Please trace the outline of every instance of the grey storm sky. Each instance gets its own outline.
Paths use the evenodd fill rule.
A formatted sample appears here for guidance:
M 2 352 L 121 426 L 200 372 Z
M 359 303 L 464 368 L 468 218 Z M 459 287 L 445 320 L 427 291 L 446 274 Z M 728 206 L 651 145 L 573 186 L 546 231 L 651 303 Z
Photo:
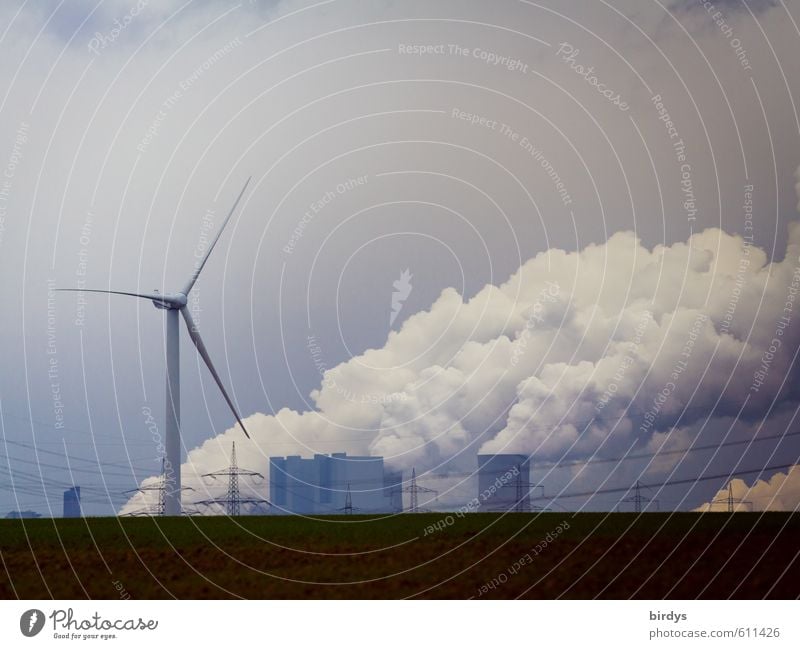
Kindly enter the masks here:
M 150 407 L 163 419 L 163 315 L 142 301 L 97 296 L 80 308 L 73 297 L 59 296 L 48 320 L 48 286 L 175 290 L 184 283 L 209 231 L 214 232 L 248 175 L 255 180 L 199 281 L 191 304 L 209 350 L 243 415 L 315 408 L 310 393 L 321 385 L 320 362 L 328 369 L 387 343 L 394 282 L 409 268 L 412 288 L 390 330 L 399 331 L 407 317 L 429 308 L 449 286 L 468 299 L 488 284 L 501 285 L 527 260 L 548 249 L 581 250 L 630 229 L 646 247 L 671 246 L 708 227 L 745 235 L 744 187 L 753 185 L 754 243 L 779 262 L 787 248 L 787 224 L 797 218 L 796 170 L 800 161 L 799 2 L 716 2 L 725 27 L 698 2 L 312 2 L 111 2 L 3 3 L 0 9 L 0 169 L 7 173 L 0 237 L 0 398 L 5 446 L 0 467 L 0 509 L 48 509 L 37 480 L 42 470 L 51 499 L 62 482 L 88 485 L 91 511 L 107 512 L 105 489 L 119 507 L 119 492 L 158 472 L 159 458 L 142 409 Z M 190 450 L 231 427 L 231 415 L 188 343 L 183 343 L 183 443 Z M 695 203 L 687 207 L 675 142 L 683 141 Z M 626 102 L 627 111 L 607 99 L 576 68 L 580 65 Z M 374 435 L 342 421 L 344 440 L 367 443 Z M 672 140 L 652 98 L 658 94 L 678 133 Z M 62 456 L 96 459 L 71 476 Z M 341 451 L 339 438 L 318 440 L 317 452 Z M 15 503 L 7 462 L 22 475 Z M 777 428 L 791 425 L 791 416 L 782 411 Z M 694 505 L 720 485 L 711 485 L 690 503 Z M 308 337 L 313 335 L 320 353 L 309 354 Z M 56 384 L 64 412 L 53 407 Z M 52 452 L 36 458 L 30 444 Z M 780 456 L 797 457 L 788 443 Z

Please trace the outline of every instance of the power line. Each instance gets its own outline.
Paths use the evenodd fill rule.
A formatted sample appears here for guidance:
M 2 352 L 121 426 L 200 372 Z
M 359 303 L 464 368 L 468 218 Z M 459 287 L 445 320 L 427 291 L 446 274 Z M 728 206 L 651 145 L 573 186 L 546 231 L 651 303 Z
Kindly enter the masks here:
M 40 448 L 36 445 L 10 440 L 3 440 L 5 444 L 9 444 L 34 450 L 38 453 L 46 454 L 62 458 L 66 458 L 72 461 L 80 461 L 98 465 L 102 462 L 97 458 L 85 458 Z M 105 466 L 112 466 L 125 469 L 133 469 L 141 471 L 149 471 L 152 469 L 144 469 L 133 467 L 129 464 L 110 462 L 105 461 L 101 463 Z M 138 458 L 130 462 L 146 461 L 152 458 Z
M 639 459 L 645 459 L 667 455 L 672 455 L 690 452 L 706 450 L 713 450 L 724 447 L 785 438 L 800 435 L 800 431 L 793 431 L 782 434 L 758 437 L 752 439 L 731 441 L 705 445 L 662 451 L 651 453 L 641 453 L 610 458 L 601 458 L 582 460 L 570 460 L 554 462 L 541 462 L 533 463 L 534 468 L 563 467 L 584 464 L 590 464 L 613 463 L 626 460 Z
M 538 469 L 557 467 L 557 468 L 588 464 L 604 464 L 620 462 L 627 460 L 639 460 L 670 455 L 677 455 L 699 451 L 707 451 L 729 446 L 734 446 L 798 436 L 800 431 L 793 431 L 779 435 L 767 435 L 750 439 L 737 440 L 730 442 L 721 442 L 717 444 L 708 444 L 652 453 L 639 453 L 608 458 L 591 458 L 584 460 L 545 461 L 531 462 L 531 468 Z M 465 478 L 479 474 L 475 471 L 450 471 L 440 475 L 433 473 L 425 474 L 430 480 L 441 480 L 449 478 Z M 484 473 L 494 473 L 487 469 Z M 504 473 L 504 471 L 496 471 L 495 473 Z
M 684 484 L 692 484 L 703 481 L 725 479 L 732 479 L 732 474 L 730 473 L 718 474 L 684 479 L 670 480 L 659 483 L 643 484 L 640 483 L 640 488 L 653 489 Z M 611 488 L 605 488 L 592 491 L 563 494 L 558 494 L 548 497 L 548 499 L 584 497 L 590 497 L 604 494 L 626 492 L 631 490 L 630 486 L 625 487 Z M 773 471 L 790 468 L 796 466 L 800 461 L 800 457 L 791 463 L 773 465 L 761 468 L 745 470 L 736 470 L 735 473 L 744 475 L 753 474 L 761 474 L 769 471 Z
M 576 465 L 615 463 L 628 460 L 643 459 L 707 450 L 712 450 L 724 447 L 780 439 L 788 437 L 800 436 L 800 431 L 792 431 L 783 434 L 763 436 L 745 440 L 738 440 L 718 443 L 650 453 L 641 453 L 619 456 L 611 458 L 590 458 L 582 460 L 549 461 L 531 462 L 531 468 L 539 468 L 566 467 Z M 442 479 L 477 476 L 479 471 L 448 472 L 444 474 L 427 473 L 426 478 L 431 479 Z M 505 470 L 481 470 L 480 472 L 487 474 L 503 474 Z
M 94 475 L 117 477 L 135 477 L 135 472 L 123 473 L 112 471 L 104 471 L 98 464 L 98 469 L 91 469 L 84 467 L 64 467 L 54 464 L 33 460 L 28 460 L 21 458 L 17 458 L 0 453 L 0 458 L 8 459 L 8 463 L 15 462 L 39 467 L 64 470 L 72 473 L 76 472 Z M 151 469 L 140 469 L 140 473 L 152 473 Z
M 74 485 L 69 482 L 56 480 L 51 478 L 48 478 L 41 474 L 37 474 L 23 471 L 16 469 L 10 470 L 6 467 L 0 466 L 0 470 L 6 473 L 11 481 L 10 486 L 13 489 L 17 480 L 26 480 L 44 488 L 48 487 L 63 489 Z M 90 486 L 85 489 L 106 493 L 108 488 L 104 487 L 94 487 Z

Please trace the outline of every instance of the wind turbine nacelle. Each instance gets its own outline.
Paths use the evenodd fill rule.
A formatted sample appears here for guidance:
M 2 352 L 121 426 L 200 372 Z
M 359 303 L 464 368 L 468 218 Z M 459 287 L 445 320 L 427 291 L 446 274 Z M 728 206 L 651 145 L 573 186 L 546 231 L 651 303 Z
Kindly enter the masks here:
M 182 293 L 177 293 L 173 294 L 164 294 L 162 299 L 153 299 L 152 302 L 156 308 L 167 310 L 180 309 L 186 305 L 188 301 L 186 296 Z M 156 289 L 155 293 L 159 293 Z

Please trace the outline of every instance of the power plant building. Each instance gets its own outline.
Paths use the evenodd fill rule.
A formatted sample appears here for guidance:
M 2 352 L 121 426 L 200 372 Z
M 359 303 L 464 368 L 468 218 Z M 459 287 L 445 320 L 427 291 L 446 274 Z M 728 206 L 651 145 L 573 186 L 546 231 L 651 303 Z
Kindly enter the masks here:
M 403 474 L 401 470 L 397 472 L 384 472 L 384 496 L 389 499 L 389 507 L 388 511 L 395 512 L 403 512 Z
M 349 456 L 345 453 L 334 453 L 330 455 L 316 454 L 308 460 L 299 456 L 270 457 L 269 498 L 274 513 L 319 514 L 345 513 L 349 504 L 354 513 L 388 512 L 395 511 L 401 496 L 399 480 L 395 474 L 385 474 L 383 458 L 370 456 Z
M 41 518 L 41 514 L 31 510 L 26 510 L 22 511 L 9 511 L 5 517 L 7 519 L 18 519 L 37 518 Z
M 530 456 L 522 454 L 505 454 L 501 455 L 478 455 L 478 511 L 530 511 Z
M 63 518 L 77 518 L 81 516 L 80 493 L 80 486 L 75 486 L 63 492 Z

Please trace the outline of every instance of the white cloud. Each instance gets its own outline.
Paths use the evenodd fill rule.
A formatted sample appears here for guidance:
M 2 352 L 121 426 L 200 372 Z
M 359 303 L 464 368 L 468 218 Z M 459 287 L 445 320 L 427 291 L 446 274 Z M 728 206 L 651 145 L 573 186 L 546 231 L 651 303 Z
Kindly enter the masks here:
M 445 290 L 429 309 L 409 317 L 398 332 L 391 332 L 383 348 L 369 350 L 326 372 L 321 387 L 311 394 L 317 411 L 300 413 L 284 409 L 275 416 L 256 414 L 245 420 L 254 444 L 242 444 L 239 463 L 266 474 L 268 455 L 340 451 L 383 455 L 390 467 L 433 471 L 445 463 L 465 471 L 475 468 L 475 453 L 525 452 L 543 460 L 620 454 L 636 443 L 654 452 L 662 444 L 673 447 L 670 432 L 678 419 L 683 429 L 714 411 L 716 417 L 740 416 L 750 421 L 763 417 L 787 376 L 798 341 L 798 327 L 780 328 L 780 317 L 800 318 L 795 300 L 800 282 L 800 226 L 792 223 L 785 259 L 768 264 L 766 253 L 719 229 L 704 230 L 683 243 L 646 249 L 631 232 L 617 233 L 606 242 L 571 254 L 554 248 L 528 261 L 501 286 L 488 285 L 466 302 L 452 289 Z M 184 481 L 196 487 L 197 474 L 225 466 L 231 441 L 243 439 L 235 427 L 190 452 L 183 470 Z M 763 368 L 770 346 L 781 345 L 768 360 L 760 386 L 754 385 L 754 374 Z
M 774 474 L 766 481 L 759 479 L 750 487 L 743 479 L 734 479 L 716 494 L 712 501 L 703 504 L 695 510 L 700 512 L 715 511 L 727 511 L 728 505 L 729 487 L 732 493 L 735 511 L 790 511 L 797 510 L 800 505 L 800 466 L 794 465 L 786 473 L 780 472 Z

